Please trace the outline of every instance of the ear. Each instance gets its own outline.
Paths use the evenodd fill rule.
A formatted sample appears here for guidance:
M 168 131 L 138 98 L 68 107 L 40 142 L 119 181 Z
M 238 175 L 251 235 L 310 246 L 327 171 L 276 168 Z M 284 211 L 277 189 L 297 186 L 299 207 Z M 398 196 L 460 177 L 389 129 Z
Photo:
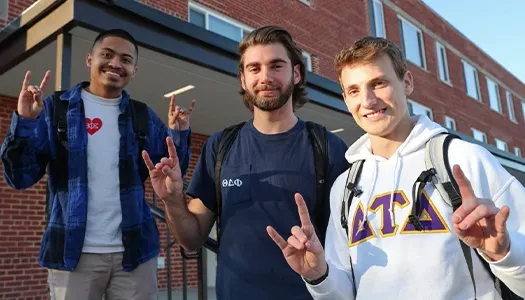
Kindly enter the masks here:
M 413 81 L 413 77 L 410 71 L 408 71 L 405 73 L 404 80 L 404 87 L 405 95 L 408 96 L 412 93 L 414 88 Z
M 298 84 L 301 80 L 301 73 L 300 64 L 296 64 L 293 69 L 293 77 L 294 85 Z
M 239 73 L 240 77 L 241 85 L 242 89 L 246 91 L 247 90 L 245 82 L 245 77 L 243 72 L 242 71 Z
M 92 56 L 89 52 L 86 57 L 86 64 L 88 68 L 91 68 L 92 62 L 93 57 Z

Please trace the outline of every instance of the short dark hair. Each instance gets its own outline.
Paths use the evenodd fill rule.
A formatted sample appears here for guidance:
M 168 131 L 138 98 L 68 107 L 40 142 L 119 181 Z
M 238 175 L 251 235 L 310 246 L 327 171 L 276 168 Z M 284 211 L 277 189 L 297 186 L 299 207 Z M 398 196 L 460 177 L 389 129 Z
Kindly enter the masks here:
M 92 50 L 95 48 L 96 44 L 100 42 L 106 38 L 107 37 L 118 37 L 126 40 L 133 44 L 137 55 L 138 57 L 138 46 L 136 41 L 130 33 L 125 30 L 121 29 L 110 29 L 99 34 L 96 38 L 92 46 Z
M 300 72 L 301 78 L 299 82 L 294 85 L 292 99 L 294 110 L 304 106 L 304 104 L 308 102 L 307 92 L 304 86 L 306 78 L 306 68 L 301 49 L 297 46 L 290 33 L 284 28 L 277 26 L 265 26 L 256 29 L 244 37 L 238 47 L 240 58 L 238 69 L 240 75 L 244 70 L 244 54 L 249 47 L 260 45 L 281 44 L 286 50 L 292 65 L 292 69 L 296 65 L 300 65 Z M 243 95 L 247 92 L 241 88 L 240 94 Z

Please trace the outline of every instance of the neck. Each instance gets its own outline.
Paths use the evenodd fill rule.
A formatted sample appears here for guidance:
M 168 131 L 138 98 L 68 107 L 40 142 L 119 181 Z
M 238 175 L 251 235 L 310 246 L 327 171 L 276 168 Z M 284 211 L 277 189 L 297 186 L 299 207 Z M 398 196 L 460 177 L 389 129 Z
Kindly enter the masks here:
M 414 126 L 414 125 L 407 113 L 407 116 L 401 121 L 397 125 L 395 129 L 390 133 L 384 136 L 369 135 L 371 144 L 371 149 L 373 154 L 384 158 L 389 159 L 398 149 L 408 137 Z
M 298 119 L 293 112 L 292 102 L 291 98 L 284 106 L 276 110 L 272 111 L 263 111 L 254 106 L 254 117 L 253 124 L 256 129 L 260 132 L 264 134 L 276 134 L 288 131 L 297 123 Z
M 111 99 L 118 98 L 122 95 L 122 90 L 110 89 L 108 89 L 103 86 L 99 86 L 91 84 L 85 88 L 88 92 L 98 97 Z

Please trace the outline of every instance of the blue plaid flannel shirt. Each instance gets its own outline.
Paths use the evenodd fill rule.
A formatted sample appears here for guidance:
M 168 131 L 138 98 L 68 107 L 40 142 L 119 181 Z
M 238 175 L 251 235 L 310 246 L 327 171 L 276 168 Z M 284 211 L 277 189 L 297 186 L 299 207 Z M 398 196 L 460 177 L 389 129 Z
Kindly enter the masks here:
M 81 89 L 90 83 L 83 81 L 61 95 L 61 101 L 69 101 L 67 116 L 67 136 L 69 149 L 67 182 L 66 186 L 60 186 L 58 178 L 65 175 L 60 173 L 60 158 L 57 154 L 56 134 L 53 127 L 53 112 L 52 95 L 44 100 L 44 108 L 37 120 L 24 119 L 14 112 L 9 130 L 0 150 L 0 154 L 4 167 L 4 177 L 9 185 L 16 189 L 26 189 L 38 182 L 48 170 L 48 193 L 50 204 L 50 216 L 42 239 L 39 257 L 39 264 L 46 268 L 72 271 L 76 268 L 82 252 L 86 225 L 87 209 L 87 134 L 81 96 Z M 120 105 L 119 130 L 121 135 L 119 156 L 120 198 L 122 210 L 121 231 L 125 250 L 123 254 L 123 270 L 129 271 L 159 254 L 160 245 L 158 229 L 145 199 L 144 181 L 149 175 L 140 154 L 129 111 L 130 95 L 124 91 Z M 155 162 L 168 155 L 165 139 L 168 135 L 173 138 L 183 174 L 186 172 L 191 154 L 190 143 L 190 130 L 178 131 L 169 129 L 149 107 L 149 129 L 144 148 Z

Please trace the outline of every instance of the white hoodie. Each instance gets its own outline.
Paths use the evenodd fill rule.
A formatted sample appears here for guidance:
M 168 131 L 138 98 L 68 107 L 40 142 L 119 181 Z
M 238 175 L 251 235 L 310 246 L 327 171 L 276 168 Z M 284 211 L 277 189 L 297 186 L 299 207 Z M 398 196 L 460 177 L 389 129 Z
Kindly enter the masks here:
M 453 230 L 451 218 L 453 212 L 451 206 L 446 204 L 432 184 L 427 184 L 421 204 L 426 208 L 420 219 L 427 230 L 420 232 L 415 230 L 407 221 L 413 205 L 412 188 L 416 179 L 425 168 L 424 157 L 425 144 L 429 139 L 446 130 L 423 115 L 413 118 L 417 123 L 406 140 L 389 159 L 373 155 L 370 148 L 370 141 L 366 133 L 346 151 L 346 159 L 351 163 L 361 159 L 366 159 L 358 186 L 363 192 L 359 197 L 354 197 L 348 219 L 349 232 L 352 237 L 350 241 L 340 222 L 341 209 L 348 170 L 339 176 L 331 189 L 331 218 L 328 225 L 325 251 L 330 274 L 323 282 L 314 286 L 307 284 L 307 288 L 315 299 L 431 299 L 474 299 L 474 288 L 459 241 Z M 514 177 L 510 175 L 486 149 L 478 145 L 455 139 L 450 143 L 449 156 L 451 166 L 458 163 L 472 184 L 476 197 L 492 199 L 497 207 L 510 206 L 510 215 L 507 225 L 511 240 L 511 248 L 507 256 L 498 262 L 489 262 L 493 273 L 521 297 L 525 297 L 525 189 Z M 477 300 L 501 299 L 488 272 L 484 268 L 476 253 L 472 252 Z M 353 296 L 350 255 L 356 281 L 357 297 Z

